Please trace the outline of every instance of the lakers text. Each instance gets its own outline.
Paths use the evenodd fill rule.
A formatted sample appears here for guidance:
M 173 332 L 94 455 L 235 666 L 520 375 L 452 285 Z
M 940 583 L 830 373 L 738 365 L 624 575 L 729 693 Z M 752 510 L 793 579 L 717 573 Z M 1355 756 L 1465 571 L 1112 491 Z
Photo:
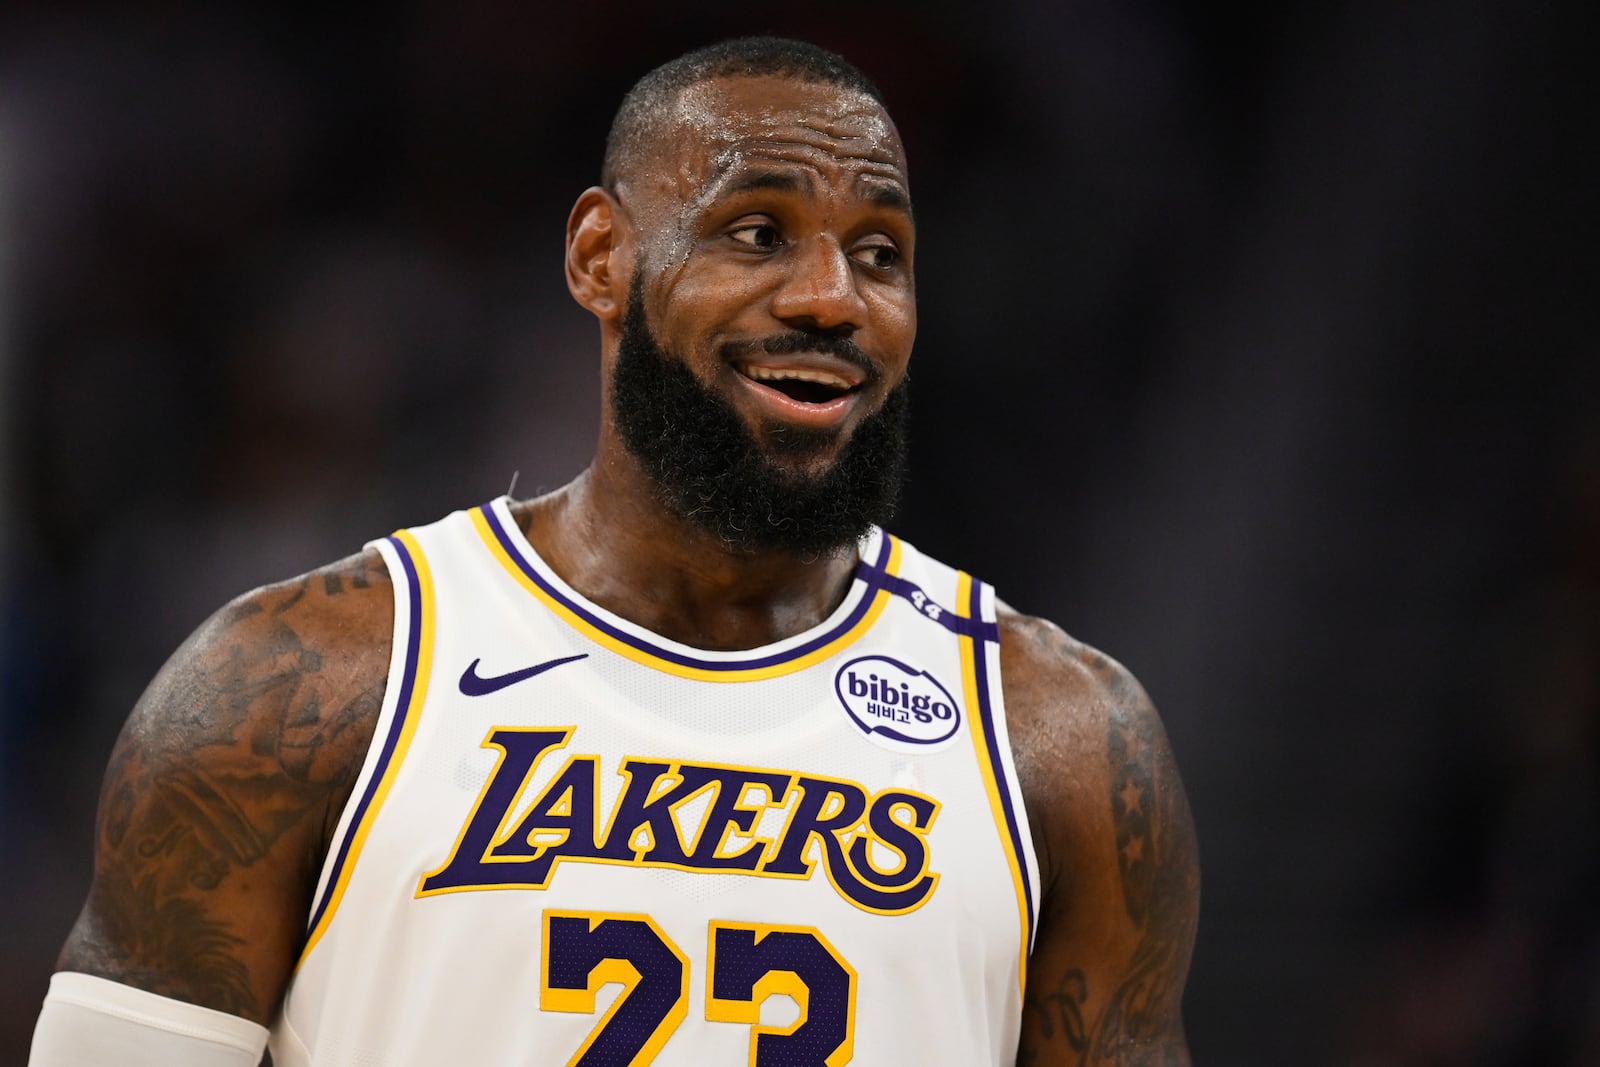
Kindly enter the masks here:
M 445 863 L 421 879 L 417 896 L 476 889 L 546 888 L 561 862 L 584 862 L 795 879 L 812 877 L 817 856 L 834 889 L 856 906 L 875 913 L 900 914 L 920 908 L 935 890 L 940 875 L 931 871 L 928 835 L 940 807 L 934 798 L 901 788 L 872 791 L 855 782 L 774 769 L 624 757 L 615 771 L 625 779 L 602 823 L 601 759 L 595 755 L 572 754 L 530 801 L 526 798 L 541 763 L 568 744 L 574 728 L 495 728 L 483 742 L 500 756 Z M 759 836 L 759 824 L 780 821 L 782 829 L 769 837 Z

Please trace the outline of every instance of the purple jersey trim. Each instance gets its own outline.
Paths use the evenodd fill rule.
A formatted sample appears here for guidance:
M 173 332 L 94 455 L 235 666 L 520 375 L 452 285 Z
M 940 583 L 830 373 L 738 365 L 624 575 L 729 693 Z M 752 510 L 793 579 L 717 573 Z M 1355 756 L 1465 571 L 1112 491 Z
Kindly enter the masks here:
M 982 641 L 999 641 L 999 625 L 976 616 L 963 617 L 948 609 L 935 605 L 919 586 L 906 579 L 868 565 L 863 561 L 858 569 L 858 575 L 868 577 L 861 572 L 870 572 L 869 582 L 874 585 L 908 601 L 923 615 L 958 636 L 972 637 Z
M 983 735 L 1005 817 L 1007 827 L 1023 889 L 1027 912 L 1027 924 L 1023 945 L 1031 951 L 1033 931 L 1035 925 L 1034 898 L 1018 819 L 1013 805 L 1011 783 L 1004 773 L 1005 766 L 995 728 L 988 681 L 987 647 L 983 642 L 975 640 L 973 649 L 975 682 L 978 695 L 978 716 L 983 726 Z M 974 579 L 971 584 L 970 611 L 972 619 L 982 619 L 982 583 Z
M 775 666 L 806 655 L 833 642 L 856 625 L 870 609 L 889 557 L 891 540 L 887 532 L 881 536 L 877 560 L 870 564 L 863 560 L 857 566 L 853 580 L 865 583 L 866 589 L 848 615 L 822 633 L 790 649 L 743 659 L 705 659 L 663 647 L 615 625 L 565 594 L 544 577 L 527 559 L 525 548 L 507 532 L 492 506 L 486 504 L 479 509 L 500 545 L 522 573 L 544 592 L 597 630 L 638 650 L 680 666 L 712 671 L 741 671 Z
M 407 645 L 403 672 L 394 714 L 379 757 L 350 821 L 323 891 L 307 927 L 308 931 L 314 930 L 322 919 L 342 875 L 353 840 L 366 815 L 377 789 L 385 774 L 410 711 L 420 652 L 422 611 L 420 582 L 414 564 L 406 547 L 398 538 L 391 536 L 384 539 L 395 549 L 403 568 L 409 599 Z

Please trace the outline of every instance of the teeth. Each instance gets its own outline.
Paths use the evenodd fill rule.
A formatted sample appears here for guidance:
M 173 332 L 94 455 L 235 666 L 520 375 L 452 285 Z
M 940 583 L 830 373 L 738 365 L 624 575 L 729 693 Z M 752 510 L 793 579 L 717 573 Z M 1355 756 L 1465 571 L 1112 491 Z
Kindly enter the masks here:
M 748 377 L 758 381 L 804 381 L 846 390 L 853 388 L 853 384 L 837 375 L 825 371 L 800 368 L 770 368 L 749 364 L 742 369 Z

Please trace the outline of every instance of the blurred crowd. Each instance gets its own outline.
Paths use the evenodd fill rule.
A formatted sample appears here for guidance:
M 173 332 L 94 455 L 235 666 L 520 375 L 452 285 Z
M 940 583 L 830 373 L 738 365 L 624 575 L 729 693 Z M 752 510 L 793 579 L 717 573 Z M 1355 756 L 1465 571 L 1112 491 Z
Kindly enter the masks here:
M 55 953 L 86 891 L 97 780 L 121 722 L 150 675 L 193 627 L 233 594 L 355 551 L 367 539 L 509 491 L 526 496 L 564 482 L 587 462 L 597 414 L 597 335 L 563 288 L 560 236 L 571 200 L 596 177 L 609 116 L 631 81 L 658 62 L 717 37 L 775 30 L 837 48 L 879 80 L 907 140 L 920 230 L 912 475 L 897 531 L 1129 663 L 1163 708 L 1199 825 L 1206 885 L 1187 1015 L 1196 1064 L 1517 1067 L 1600 1065 L 1600 394 L 1590 248 L 1598 235 L 1581 164 L 1580 3 L 1183 5 L 1168 0 L 822 3 L 753 15 L 742 5 L 414 3 L 382 12 L 144 2 L 0 8 L 0 840 L 16 860 L 0 887 L 10 950 L 0 973 L 0 1062 L 21 1062 Z

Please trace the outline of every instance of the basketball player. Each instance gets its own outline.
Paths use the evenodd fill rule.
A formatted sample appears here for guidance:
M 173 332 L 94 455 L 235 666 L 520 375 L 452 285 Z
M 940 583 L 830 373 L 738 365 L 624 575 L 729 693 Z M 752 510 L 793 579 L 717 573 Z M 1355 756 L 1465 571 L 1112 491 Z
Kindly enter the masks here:
M 749 38 L 690 54 L 647 75 L 625 99 L 608 140 L 602 185 L 580 195 L 567 223 L 567 285 L 600 325 L 603 416 L 595 462 L 571 484 L 531 502 L 495 501 L 377 542 L 358 556 L 237 599 L 200 628 L 151 683 L 117 743 L 103 788 L 92 890 L 64 948 L 34 1037 L 34 1065 L 253 1065 L 269 1044 L 276 1065 L 616 1065 L 1188 1064 L 1178 1008 L 1195 930 L 1198 866 L 1190 818 L 1161 724 L 1139 685 L 1120 666 L 884 531 L 903 460 L 907 363 L 915 331 L 913 222 L 904 151 L 875 88 L 840 57 L 797 42 Z

